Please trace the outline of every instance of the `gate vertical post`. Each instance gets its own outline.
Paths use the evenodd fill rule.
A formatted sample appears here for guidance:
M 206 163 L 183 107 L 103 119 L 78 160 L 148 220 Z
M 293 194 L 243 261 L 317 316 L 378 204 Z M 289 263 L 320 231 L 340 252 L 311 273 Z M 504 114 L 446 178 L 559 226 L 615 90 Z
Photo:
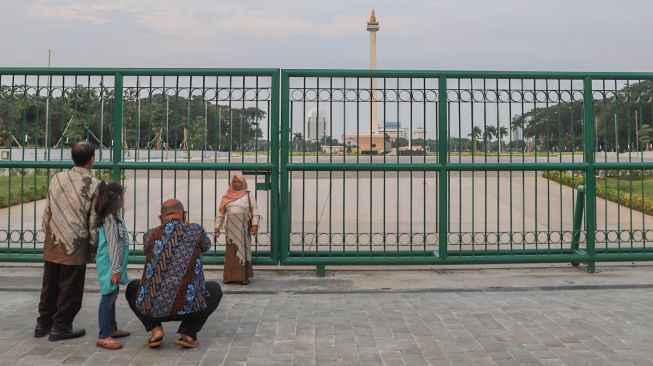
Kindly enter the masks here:
M 279 195 L 279 119 L 280 95 L 279 84 L 280 70 L 278 69 L 273 72 L 271 80 L 271 109 L 270 113 L 271 125 L 271 130 L 269 134 L 270 143 L 269 148 L 270 159 L 272 164 L 271 179 L 271 202 L 272 206 L 271 208 L 270 227 L 272 231 L 271 236 L 271 259 L 278 264 L 280 253 L 281 241 L 279 221 L 280 216 Z
M 112 155 L 112 167 L 111 176 L 113 181 L 120 182 L 121 180 L 121 169 L 119 165 L 122 159 L 123 127 L 123 75 L 120 73 L 116 73 L 114 79 L 114 90 L 113 111 L 112 116 L 113 132 Z
M 280 91 L 281 95 L 281 118 L 280 141 L 281 145 L 280 154 L 280 178 L 279 193 L 280 197 L 279 214 L 279 239 L 278 243 L 281 255 L 280 259 L 281 265 L 289 255 L 290 238 L 289 233 L 289 209 L 288 205 L 289 199 L 289 180 L 287 166 L 289 158 L 289 76 L 285 70 L 281 70 L 281 87 Z
M 447 80 L 445 75 L 441 74 L 438 77 L 438 158 L 440 166 L 439 171 L 439 189 L 438 193 L 439 199 L 438 246 L 438 254 L 440 259 L 444 261 L 447 257 L 448 251 L 448 179 L 447 162 L 448 164 L 448 125 L 447 102 Z
M 591 77 L 586 77 L 583 81 L 583 101 L 584 113 L 583 117 L 584 149 L 584 160 L 587 165 L 585 180 L 585 186 L 586 192 L 585 196 L 586 202 L 586 230 L 587 252 L 589 259 L 587 262 L 587 271 L 591 273 L 595 272 L 595 243 L 596 221 L 596 209 L 595 205 L 596 201 L 596 178 L 594 166 L 595 160 L 595 135 L 595 129 L 593 97 L 592 92 L 592 81 Z

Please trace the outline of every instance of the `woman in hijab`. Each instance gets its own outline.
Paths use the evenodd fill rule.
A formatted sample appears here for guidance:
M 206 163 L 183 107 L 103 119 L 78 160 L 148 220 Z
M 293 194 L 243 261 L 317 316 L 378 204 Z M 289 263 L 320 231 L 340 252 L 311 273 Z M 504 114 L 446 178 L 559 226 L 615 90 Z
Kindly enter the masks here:
M 215 228 L 215 237 L 218 238 L 224 226 L 226 237 L 226 248 L 224 264 L 224 283 L 232 283 L 236 282 L 245 285 L 249 284 L 249 278 L 253 277 L 251 249 L 251 235 L 257 235 L 260 218 L 256 201 L 253 194 L 248 190 L 247 181 L 243 175 L 235 175 L 227 191 L 222 197 L 218 211 Z

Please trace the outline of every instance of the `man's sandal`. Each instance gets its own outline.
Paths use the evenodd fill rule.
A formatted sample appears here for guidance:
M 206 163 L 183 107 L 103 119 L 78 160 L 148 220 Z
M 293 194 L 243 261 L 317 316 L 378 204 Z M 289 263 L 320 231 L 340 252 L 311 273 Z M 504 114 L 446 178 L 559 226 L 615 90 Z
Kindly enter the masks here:
M 163 336 L 158 336 L 154 337 L 150 337 L 146 343 L 145 345 L 150 348 L 156 348 L 160 346 L 161 346 L 163 340 Z
M 112 339 L 110 340 L 97 340 L 96 342 L 96 346 L 100 348 L 111 350 L 118 350 L 122 348 L 123 347 L 122 343 Z
M 180 337 L 178 340 L 174 341 L 174 343 L 183 347 L 184 348 L 195 348 L 199 346 L 199 342 L 188 336 L 181 334 L 180 333 Z

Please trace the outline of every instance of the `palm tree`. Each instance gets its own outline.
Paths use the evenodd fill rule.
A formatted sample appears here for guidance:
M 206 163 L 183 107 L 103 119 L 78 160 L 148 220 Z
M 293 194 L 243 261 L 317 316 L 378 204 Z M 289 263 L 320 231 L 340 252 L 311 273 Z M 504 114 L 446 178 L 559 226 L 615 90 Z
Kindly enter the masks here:
M 507 127 L 503 126 L 502 125 L 499 129 L 498 133 L 499 137 L 499 153 L 501 153 L 501 146 L 504 138 L 508 136 L 509 135 L 509 131 Z
M 467 136 L 471 137 L 472 143 L 472 148 L 473 152 L 476 152 L 476 145 L 478 140 L 479 140 L 483 133 L 481 129 L 477 126 L 474 126 L 471 133 Z
M 295 151 L 299 151 L 301 142 L 303 142 L 304 139 L 302 133 L 298 132 L 295 132 L 293 135 L 293 140 L 294 149 Z
M 524 131 L 524 119 L 522 116 L 516 115 L 512 118 L 510 129 L 513 131 L 513 138 L 515 138 L 515 136 L 521 136 L 521 140 L 525 140 Z M 523 144 L 521 148 L 522 150 L 523 148 Z
M 485 132 L 483 133 L 485 149 L 487 153 L 487 148 L 488 142 L 491 142 L 494 137 L 497 136 L 497 129 L 494 125 L 489 125 L 485 127 Z

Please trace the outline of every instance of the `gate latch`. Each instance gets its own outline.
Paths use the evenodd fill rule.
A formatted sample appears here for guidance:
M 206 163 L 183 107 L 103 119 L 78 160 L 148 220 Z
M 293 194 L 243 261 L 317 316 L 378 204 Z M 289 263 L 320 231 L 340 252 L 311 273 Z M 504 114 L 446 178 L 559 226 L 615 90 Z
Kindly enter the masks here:
M 255 184 L 255 189 L 258 190 L 264 191 L 268 191 L 272 189 L 271 178 L 271 172 L 266 170 L 245 170 L 241 173 L 246 176 L 251 175 L 257 176 L 258 175 L 263 175 L 264 177 L 264 182 L 259 182 Z

